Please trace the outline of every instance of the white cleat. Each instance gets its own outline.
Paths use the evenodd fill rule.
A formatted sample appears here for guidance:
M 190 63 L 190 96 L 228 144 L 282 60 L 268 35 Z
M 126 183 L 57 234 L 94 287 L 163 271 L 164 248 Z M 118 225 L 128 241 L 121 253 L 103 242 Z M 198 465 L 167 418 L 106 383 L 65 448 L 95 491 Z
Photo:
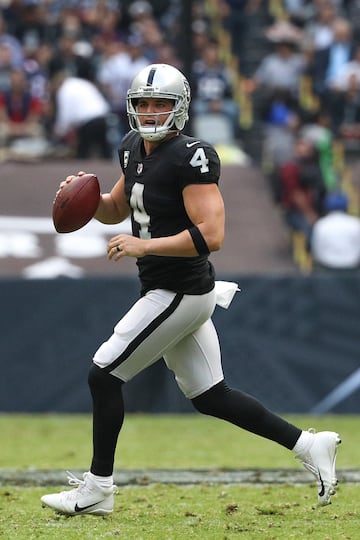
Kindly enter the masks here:
M 335 486 L 337 485 L 336 468 L 336 463 L 337 447 L 342 442 L 337 432 L 326 431 L 315 433 L 314 430 L 308 430 L 314 434 L 312 443 L 309 449 L 305 454 L 297 455 L 296 458 L 300 460 L 305 468 L 313 474 L 317 481 L 318 491 L 318 501 L 319 505 L 323 506 L 331 504 L 331 496 L 335 494 Z
M 59 513 L 69 515 L 80 515 L 84 514 L 101 515 L 106 515 L 113 512 L 115 486 L 104 489 L 98 486 L 92 479 L 89 473 L 84 473 L 82 481 L 71 473 L 68 473 L 69 484 L 78 486 L 76 488 L 58 493 L 45 495 L 41 497 L 42 504 L 47 506 Z

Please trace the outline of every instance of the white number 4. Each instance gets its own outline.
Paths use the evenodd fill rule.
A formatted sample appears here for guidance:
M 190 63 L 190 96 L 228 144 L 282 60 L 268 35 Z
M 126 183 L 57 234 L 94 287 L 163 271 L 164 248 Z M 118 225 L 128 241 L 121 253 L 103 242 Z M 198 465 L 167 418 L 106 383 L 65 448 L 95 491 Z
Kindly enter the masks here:
M 190 162 L 191 167 L 200 167 L 200 172 L 203 173 L 209 172 L 209 168 L 208 165 L 209 161 L 205 154 L 204 148 L 200 147 L 198 148 L 197 148 Z
M 144 185 L 139 183 L 135 182 L 132 189 L 130 200 L 130 204 L 133 209 L 133 217 L 135 221 L 139 224 L 139 237 L 143 239 L 148 239 L 152 237 L 149 230 L 150 221 L 150 217 L 147 213 L 144 206 L 144 198 L 143 194 L 144 190 Z

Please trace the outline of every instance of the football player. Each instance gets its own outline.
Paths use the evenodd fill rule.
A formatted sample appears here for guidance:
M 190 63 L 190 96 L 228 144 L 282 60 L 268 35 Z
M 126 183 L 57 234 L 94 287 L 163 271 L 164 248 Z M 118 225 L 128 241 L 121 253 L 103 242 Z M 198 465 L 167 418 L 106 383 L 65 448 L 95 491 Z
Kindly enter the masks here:
M 198 411 L 225 420 L 294 451 L 295 455 L 317 478 L 319 505 L 328 505 L 336 483 L 335 462 L 337 449 L 340 439 L 337 433 L 304 431 L 269 411 L 256 398 L 228 386 L 224 379 L 218 337 L 211 318 L 216 304 L 214 269 L 208 258 L 209 253 L 221 249 L 224 237 L 224 204 L 219 188 L 220 165 L 217 153 L 210 144 L 182 133 L 188 117 L 190 101 L 189 83 L 180 71 L 170 65 L 156 64 L 147 66 L 135 77 L 127 96 L 127 110 L 131 130 L 123 139 L 119 152 L 122 174 L 110 193 L 103 193 L 95 216 L 101 223 L 116 224 L 131 215 L 132 235 L 122 234 L 113 237 L 108 243 L 108 258 L 119 262 L 125 257 L 136 257 L 141 285 L 141 297 L 116 325 L 111 336 L 96 351 L 89 374 L 89 385 L 93 402 L 93 456 L 90 468 L 80 480 L 71 474 L 69 482 L 73 489 L 43 496 L 41 502 L 57 511 L 66 514 L 107 514 L 113 512 L 114 498 L 113 470 L 115 451 L 124 416 L 122 389 L 124 384 L 150 365 L 162 358 L 173 372 L 180 389 Z M 71 175 L 65 181 L 71 183 Z

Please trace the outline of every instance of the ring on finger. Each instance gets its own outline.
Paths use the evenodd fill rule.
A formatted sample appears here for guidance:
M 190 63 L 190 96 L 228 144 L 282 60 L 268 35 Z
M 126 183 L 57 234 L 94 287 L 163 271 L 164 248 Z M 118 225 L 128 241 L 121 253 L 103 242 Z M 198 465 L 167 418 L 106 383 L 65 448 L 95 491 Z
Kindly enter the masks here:
M 117 252 L 121 252 L 123 250 L 119 247 L 121 246 L 116 246 L 116 250 Z

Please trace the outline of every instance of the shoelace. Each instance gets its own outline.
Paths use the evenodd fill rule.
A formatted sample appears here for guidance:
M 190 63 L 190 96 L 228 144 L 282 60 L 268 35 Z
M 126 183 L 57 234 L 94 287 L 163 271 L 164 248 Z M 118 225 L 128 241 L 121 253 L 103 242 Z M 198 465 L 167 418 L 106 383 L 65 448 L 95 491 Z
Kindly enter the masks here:
M 75 497 L 79 495 L 80 491 L 82 494 L 91 493 L 91 487 L 86 483 L 85 478 L 86 472 L 84 475 L 84 480 L 82 480 L 78 478 L 72 473 L 70 471 L 66 471 L 68 476 L 67 475 L 69 485 L 73 486 L 77 486 L 77 490 L 71 490 L 67 492 L 68 496 L 70 496 L 70 494 Z
M 91 492 L 91 489 L 88 484 L 86 484 L 85 478 L 87 474 L 88 473 L 84 473 L 84 480 L 82 480 L 78 478 L 72 473 L 70 471 L 66 471 L 67 473 L 67 477 L 69 485 L 73 486 L 77 486 L 79 491 L 80 490 L 86 492 Z M 117 488 L 114 484 L 112 487 L 113 491 L 113 493 L 117 493 Z
M 67 473 L 67 477 L 69 485 L 76 486 L 85 485 L 85 481 L 78 478 L 72 473 L 70 471 L 66 471 Z

